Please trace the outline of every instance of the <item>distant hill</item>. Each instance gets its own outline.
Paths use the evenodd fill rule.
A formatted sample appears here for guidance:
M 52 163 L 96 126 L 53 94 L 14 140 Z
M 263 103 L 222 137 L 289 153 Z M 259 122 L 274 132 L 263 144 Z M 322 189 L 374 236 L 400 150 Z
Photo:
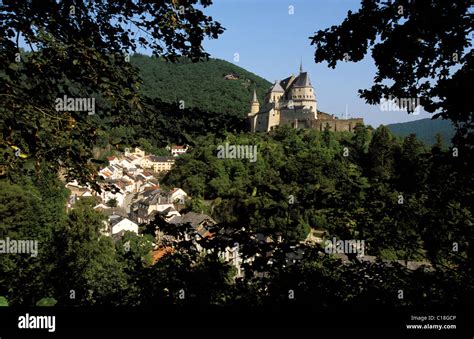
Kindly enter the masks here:
M 209 112 L 244 117 L 248 111 L 254 88 L 256 87 L 258 98 L 262 103 L 264 94 L 272 84 L 268 81 L 229 62 L 217 59 L 196 63 L 183 59 L 176 63 L 166 62 L 162 59 L 137 54 L 131 57 L 131 63 L 141 69 L 141 76 L 144 82 L 142 92 L 151 98 L 158 98 L 168 103 L 183 101 L 186 108 L 197 108 Z
M 439 133 L 442 137 L 444 145 L 449 145 L 454 134 L 454 128 L 450 120 L 440 120 L 442 119 L 432 120 L 428 118 L 409 122 L 392 124 L 387 125 L 391 132 L 400 137 L 404 137 L 410 134 L 416 134 L 417 138 L 423 141 L 426 145 L 430 146 L 435 143 L 435 136 Z

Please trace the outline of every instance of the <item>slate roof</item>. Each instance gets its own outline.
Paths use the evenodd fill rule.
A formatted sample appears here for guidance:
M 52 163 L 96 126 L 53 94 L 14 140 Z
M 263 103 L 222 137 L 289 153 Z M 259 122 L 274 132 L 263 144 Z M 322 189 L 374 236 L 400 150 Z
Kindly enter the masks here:
M 154 162 L 167 162 L 176 160 L 171 156 L 149 156 L 149 159 Z
M 112 227 L 119 223 L 120 222 L 125 219 L 125 218 L 119 215 L 115 214 L 116 215 L 111 215 L 109 218 L 109 225 Z
M 288 89 L 291 84 L 293 79 L 294 79 L 294 75 L 291 75 L 291 76 L 280 81 L 280 84 L 285 91 Z
M 293 86 L 296 87 L 308 87 L 312 86 L 310 81 L 309 76 L 307 72 L 304 72 L 300 73 L 295 81 Z
M 210 216 L 203 214 L 193 212 L 189 212 L 181 216 L 177 216 L 170 220 L 170 223 L 177 225 L 182 224 L 190 224 L 203 238 L 208 232 L 207 228 L 201 225 L 207 220 L 211 225 L 216 223 Z
M 280 84 L 280 82 L 278 81 L 276 81 L 272 89 L 271 88 L 271 92 L 284 92 L 284 90 Z
M 253 94 L 252 102 L 258 102 L 255 88 Z

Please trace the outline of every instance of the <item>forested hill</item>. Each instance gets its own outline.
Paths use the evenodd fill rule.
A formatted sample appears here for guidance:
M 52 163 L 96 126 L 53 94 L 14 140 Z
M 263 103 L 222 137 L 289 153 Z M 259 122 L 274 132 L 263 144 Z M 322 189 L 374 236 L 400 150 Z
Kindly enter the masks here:
M 455 131 L 451 121 L 438 119 L 439 120 L 423 119 L 402 123 L 391 124 L 387 125 L 392 133 L 398 136 L 405 137 L 411 134 L 416 134 L 417 138 L 423 141 L 427 145 L 431 145 L 435 143 L 436 134 L 440 134 L 442 136 L 443 144 L 448 145 L 450 143 Z
M 204 111 L 235 115 L 242 117 L 248 112 L 253 90 L 256 86 L 259 101 L 262 102 L 264 94 L 272 84 L 268 81 L 229 62 L 217 59 L 209 59 L 208 61 L 196 63 L 183 59 L 176 63 L 166 62 L 162 59 L 136 54 L 131 59 L 131 63 L 141 70 L 141 76 L 144 82 L 142 89 L 143 93 L 153 98 L 158 98 L 166 102 L 178 102 L 183 99 L 186 108 L 198 108 Z M 226 80 L 225 75 L 234 75 L 236 80 Z

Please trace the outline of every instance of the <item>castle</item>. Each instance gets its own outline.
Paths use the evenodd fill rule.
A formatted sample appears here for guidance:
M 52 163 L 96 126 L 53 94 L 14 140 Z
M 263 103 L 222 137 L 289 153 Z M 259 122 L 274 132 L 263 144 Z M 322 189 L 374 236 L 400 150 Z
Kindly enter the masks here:
M 300 64 L 300 71 L 297 76 L 293 75 L 283 80 L 277 81 L 265 96 L 263 106 L 259 104 L 255 89 L 253 94 L 253 98 L 250 104 L 250 112 L 247 114 L 251 132 L 269 131 L 280 125 L 290 125 L 294 128 L 312 128 L 322 131 L 328 126 L 333 131 L 352 131 L 357 124 L 363 124 L 363 118 L 339 119 L 332 115 L 317 111 L 317 102 L 314 89 L 311 83 L 308 73 L 303 71 L 302 64 Z

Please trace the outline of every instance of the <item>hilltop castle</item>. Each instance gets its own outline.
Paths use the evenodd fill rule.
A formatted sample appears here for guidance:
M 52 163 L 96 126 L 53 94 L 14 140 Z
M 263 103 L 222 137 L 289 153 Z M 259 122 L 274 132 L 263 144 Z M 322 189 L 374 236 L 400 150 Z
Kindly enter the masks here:
M 301 64 L 298 76 L 293 75 L 281 81 L 277 81 L 265 96 L 263 106 L 259 104 L 255 90 L 254 89 L 253 98 L 250 104 L 250 110 L 248 117 L 251 132 L 269 131 L 280 125 L 290 125 L 294 128 L 313 128 L 322 131 L 328 124 L 331 131 L 352 131 L 357 124 L 363 124 L 363 118 L 343 119 L 339 119 L 332 115 L 317 111 L 317 102 L 314 89 L 311 83 L 308 73 L 304 72 Z

